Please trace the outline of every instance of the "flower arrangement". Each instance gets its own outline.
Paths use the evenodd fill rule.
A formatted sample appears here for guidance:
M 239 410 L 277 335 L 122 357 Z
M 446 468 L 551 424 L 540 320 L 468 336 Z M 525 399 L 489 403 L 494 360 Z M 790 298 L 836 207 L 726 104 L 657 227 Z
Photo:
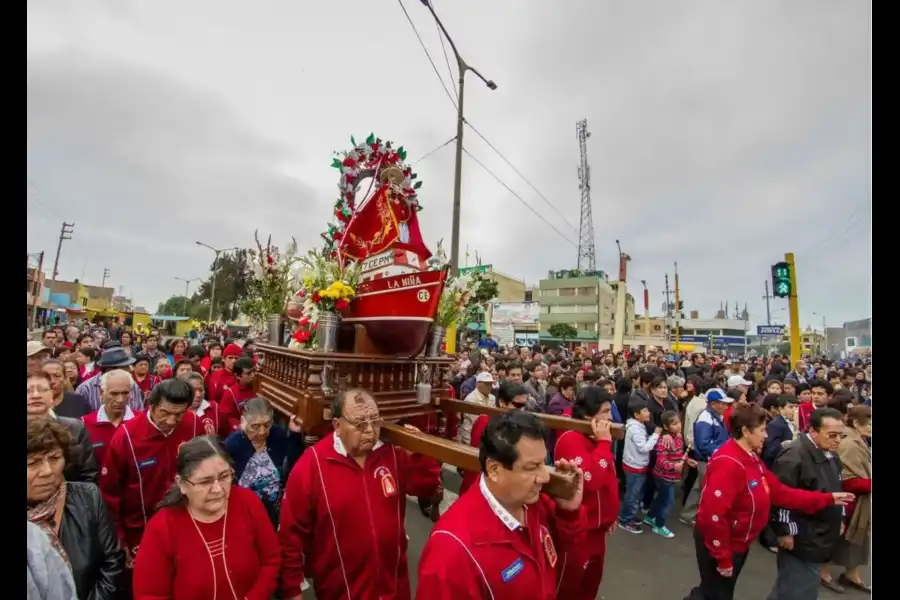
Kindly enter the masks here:
M 327 251 L 310 250 L 305 257 L 300 257 L 297 261 L 302 268 L 302 272 L 296 274 L 294 279 L 295 289 L 294 301 L 302 304 L 300 318 L 296 319 L 297 328 L 291 336 L 290 347 L 306 347 L 314 344 L 314 334 L 317 330 L 320 315 L 322 311 L 342 313 L 349 309 L 354 298 L 360 275 L 360 267 L 356 261 L 340 261 L 326 256 Z
M 251 260 L 251 269 L 248 285 L 248 296 L 242 307 L 244 312 L 259 322 L 263 322 L 270 315 L 284 313 L 286 303 L 291 293 L 294 266 L 297 261 L 297 242 L 293 239 L 284 252 L 272 243 L 270 234 L 265 245 L 259 241 L 258 231 L 254 231 L 256 249 L 248 250 Z
M 465 317 L 474 292 L 475 279 L 466 274 L 458 277 L 448 279 L 443 290 L 435 317 L 435 325 L 445 328 L 450 327 L 459 322 Z

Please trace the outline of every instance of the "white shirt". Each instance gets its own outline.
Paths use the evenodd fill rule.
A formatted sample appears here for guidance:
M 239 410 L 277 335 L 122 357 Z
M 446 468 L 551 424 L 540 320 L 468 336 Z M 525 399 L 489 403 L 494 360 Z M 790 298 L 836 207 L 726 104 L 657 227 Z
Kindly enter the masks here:
M 494 513 L 507 528 L 511 531 L 515 531 L 523 526 L 508 510 L 504 508 L 488 488 L 483 473 L 479 478 L 479 488 L 483 496 Z M 527 507 L 525 507 L 525 519 L 527 522 Z

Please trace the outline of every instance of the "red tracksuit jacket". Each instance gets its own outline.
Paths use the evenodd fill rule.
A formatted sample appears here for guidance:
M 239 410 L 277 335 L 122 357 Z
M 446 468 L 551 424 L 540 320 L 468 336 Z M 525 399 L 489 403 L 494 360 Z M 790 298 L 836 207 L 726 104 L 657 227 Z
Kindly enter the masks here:
M 81 418 L 88 433 L 89 438 L 98 465 L 102 465 L 105 457 L 106 449 L 118 428 L 135 417 L 135 413 L 126 405 L 123 421 L 117 426 L 110 422 L 103 407 Z
M 237 379 L 233 373 L 224 368 L 209 375 L 207 394 L 207 399 L 211 402 L 220 402 L 225 389 L 232 387 L 237 385 Z
M 470 435 L 470 445 L 476 448 L 480 448 L 480 441 L 483 434 L 489 421 L 489 415 L 479 415 L 473 423 Z M 463 471 L 459 495 L 461 496 L 470 488 L 477 483 L 480 473 L 477 471 Z
M 195 425 L 193 413 L 186 413 L 178 428 L 166 437 L 148 420 L 148 413 L 143 411 L 117 429 L 108 446 L 99 479 L 99 486 L 111 517 L 126 550 L 135 555 L 147 522 L 154 513 L 158 504 L 173 483 L 176 472 L 176 457 L 181 444 L 193 438 Z
M 618 493 L 618 483 L 610 440 L 595 441 L 583 434 L 572 431 L 564 431 L 557 437 L 553 458 L 574 461 L 584 471 L 584 492 L 583 501 L 588 527 L 587 543 L 579 545 L 562 554 L 563 567 L 561 567 L 558 597 L 574 600 L 592 600 L 596 598 L 602 579 L 606 548 L 606 536 L 617 520 L 620 503 Z
M 483 492 L 480 484 L 471 488 L 453 504 L 437 523 L 421 554 L 416 600 L 556 600 L 557 570 L 562 567 L 560 554 L 585 541 L 586 527 L 584 506 L 575 511 L 560 510 L 549 496 L 541 494 L 537 503 L 526 508 L 524 521 L 520 527 L 498 503 Z
M 281 507 L 279 534 L 283 555 L 282 575 L 283 595 L 287 599 L 300 595 L 305 574 L 312 578 L 318 600 L 348 600 L 353 599 L 406 600 L 411 596 L 407 569 L 405 519 L 406 495 L 431 498 L 436 491 L 432 477 L 421 475 L 410 463 L 407 452 L 390 444 L 378 444 L 367 459 L 364 470 L 354 459 L 348 457 L 339 439 L 331 433 L 305 452 L 290 473 Z
M 715 452 L 707 465 L 695 527 L 701 534 L 710 553 L 716 560 L 720 568 L 732 568 L 732 554 L 746 551 L 768 522 L 772 505 L 812 514 L 832 505 L 834 501 L 832 494 L 823 492 L 794 489 L 783 484 L 764 464 L 756 454 L 745 450 L 732 438 Z
M 220 415 L 226 422 L 230 432 L 239 429 L 242 408 L 245 402 L 257 396 L 250 385 L 245 388 L 239 385 L 235 384 L 223 390 L 219 398 L 218 405 Z
M 166 598 L 174 600 L 233 599 L 232 584 L 235 596 L 242 600 L 270 600 L 276 590 L 280 563 L 280 550 L 276 533 L 260 500 L 254 492 L 232 485 L 227 508 L 227 517 L 215 523 L 195 523 L 184 506 L 168 507 L 157 513 L 149 522 L 135 562 L 133 593 L 134 600 L 155 600 Z M 216 552 L 213 564 L 207 549 L 207 543 L 212 549 L 221 548 L 221 553 Z M 224 546 L 217 544 L 224 537 Z

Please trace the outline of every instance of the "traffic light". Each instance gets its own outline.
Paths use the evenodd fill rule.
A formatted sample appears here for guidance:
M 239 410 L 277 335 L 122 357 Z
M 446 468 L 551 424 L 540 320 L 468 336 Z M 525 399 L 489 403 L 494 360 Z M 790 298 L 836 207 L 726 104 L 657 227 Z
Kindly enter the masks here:
M 790 297 L 792 293 L 791 272 L 791 266 L 786 262 L 779 262 L 771 267 L 772 272 L 773 294 L 775 298 L 786 298 Z

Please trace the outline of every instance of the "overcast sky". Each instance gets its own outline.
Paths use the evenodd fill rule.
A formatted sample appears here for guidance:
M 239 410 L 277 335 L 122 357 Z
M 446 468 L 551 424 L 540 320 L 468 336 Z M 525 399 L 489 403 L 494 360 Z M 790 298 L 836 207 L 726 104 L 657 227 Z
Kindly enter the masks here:
M 434 0 L 434 5 L 466 60 L 499 86 L 492 92 L 470 74 L 466 89 L 466 117 L 550 201 L 552 207 L 469 129 L 463 145 L 540 214 L 538 218 L 472 160 L 464 158 L 462 243 L 501 272 L 535 283 L 550 271 L 575 267 L 579 202 L 575 121 L 587 118 L 597 265 L 616 276 L 616 238 L 631 257 L 627 282 L 641 309 L 641 279 L 649 283 L 653 314 L 662 309 L 664 276 L 678 260 L 684 306 L 710 318 L 722 301 L 748 303 L 753 323 L 765 322 L 764 281 L 786 250 L 796 252 L 803 326 L 870 317 L 871 263 L 871 5 L 863 0 L 634 0 Z M 47 251 L 51 265 L 62 220 L 75 223 L 74 240 L 64 243 L 59 278 L 99 285 L 104 268 L 111 269 L 110 283 L 149 308 L 185 287 L 173 278 L 207 277 L 212 253 L 193 244 L 197 239 L 216 247 L 251 246 L 255 227 L 282 243 L 295 235 L 302 247 L 316 244 L 337 194 L 330 155 L 370 132 L 405 145 L 414 161 L 455 135 L 455 112 L 397 0 L 298 1 L 294 0 L 28 0 L 28 252 Z M 427 243 L 450 238 L 454 149 L 450 144 L 415 166 L 421 178 L 422 226 Z M 449 73 L 434 22 L 418 0 L 403 0 L 449 90 Z M 786 301 L 773 301 L 773 322 L 784 322 Z

